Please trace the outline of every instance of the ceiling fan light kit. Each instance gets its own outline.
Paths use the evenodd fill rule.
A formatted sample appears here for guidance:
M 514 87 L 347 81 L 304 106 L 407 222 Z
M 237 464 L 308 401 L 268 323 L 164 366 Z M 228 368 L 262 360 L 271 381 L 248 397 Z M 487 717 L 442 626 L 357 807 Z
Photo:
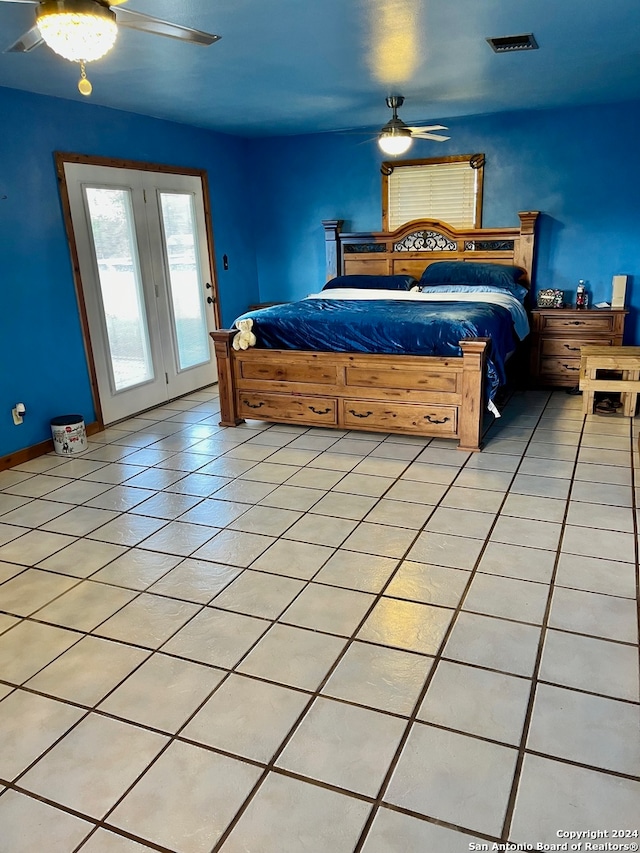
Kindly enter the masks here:
M 405 124 L 397 115 L 397 110 L 404 102 L 404 96 L 391 96 L 386 98 L 386 105 L 393 110 L 393 116 L 381 130 L 378 139 L 378 145 L 384 153 L 390 156 L 397 156 L 405 153 L 410 147 L 412 143 L 412 137 L 410 129 Z
M 404 97 L 399 95 L 386 97 L 386 105 L 393 110 L 393 116 L 381 130 L 378 136 L 378 144 L 383 153 L 390 156 L 396 156 L 404 154 L 410 148 L 413 138 L 418 138 L 436 141 L 447 141 L 449 137 L 431 133 L 435 130 L 446 130 L 447 128 L 441 125 L 424 127 L 409 127 L 397 116 L 397 110 L 404 102 Z
M 46 0 L 36 10 L 36 23 L 45 42 L 55 53 L 70 61 L 85 62 L 97 60 L 109 52 L 115 43 L 117 35 L 116 14 L 109 8 L 91 0 Z
M 397 156 L 405 153 L 410 147 L 412 143 L 411 133 L 408 128 L 390 126 L 389 122 L 381 131 L 378 140 L 379 146 L 384 153 L 390 156 Z

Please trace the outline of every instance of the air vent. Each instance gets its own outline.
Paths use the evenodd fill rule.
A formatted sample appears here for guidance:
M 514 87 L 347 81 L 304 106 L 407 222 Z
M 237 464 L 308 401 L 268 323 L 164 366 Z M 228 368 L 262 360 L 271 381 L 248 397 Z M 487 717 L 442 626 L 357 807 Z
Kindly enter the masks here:
M 513 36 L 486 38 L 487 41 L 495 53 L 501 53 L 517 51 L 538 49 L 538 45 L 533 34 L 530 33 L 526 34 Z

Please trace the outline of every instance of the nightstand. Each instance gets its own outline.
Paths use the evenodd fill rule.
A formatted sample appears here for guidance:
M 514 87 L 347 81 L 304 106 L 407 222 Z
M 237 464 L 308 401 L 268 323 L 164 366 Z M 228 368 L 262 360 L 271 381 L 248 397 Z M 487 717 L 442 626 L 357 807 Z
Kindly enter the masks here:
M 565 308 L 533 308 L 531 312 L 531 352 L 530 367 L 531 379 L 535 384 L 572 387 L 578 385 L 580 370 L 580 346 L 587 344 L 601 346 L 621 346 L 625 320 L 629 310 L 625 308 L 587 309 Z

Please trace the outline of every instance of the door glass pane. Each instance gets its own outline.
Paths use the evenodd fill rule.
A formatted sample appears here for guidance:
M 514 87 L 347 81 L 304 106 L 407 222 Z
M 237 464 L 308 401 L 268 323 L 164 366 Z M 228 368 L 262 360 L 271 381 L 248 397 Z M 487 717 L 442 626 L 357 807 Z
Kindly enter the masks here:
M 113 189 L 85 187 L 86 196 L 97 262 L 115 392 L 149 381 L 154 378 L 153 366 L 150 352 L 148 331 L 135 236 L 130 190 L 124 189 Z
M 168 269 L 168 274 L 179 369 L 183 370 L 210 361 L 210 352 L 200 270 L 198 261 L 199 253 L 193 198 L 191 194 L 159 192 Z

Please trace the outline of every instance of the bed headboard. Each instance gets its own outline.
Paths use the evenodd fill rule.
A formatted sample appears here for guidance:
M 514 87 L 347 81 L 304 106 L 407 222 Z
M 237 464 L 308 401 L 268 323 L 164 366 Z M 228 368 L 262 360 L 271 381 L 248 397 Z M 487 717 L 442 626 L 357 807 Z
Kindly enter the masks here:
M 521 266 L 527 273 L 526 286 L 530 286 L 533 269 L 535 241 L 535 226 L 539 211 L 518 212 L 520 227 L 457 230 L 445 223 L 435 220 L 414 220 L 391 232 L 345 233 L 341 231 L 343 220 L 324 220 L 327 269 L 327 280 L 338 275 L 355 274 L 387 275 L 408 274 L 418 279 L 429 264 L 438 261 L 478 261 Z

